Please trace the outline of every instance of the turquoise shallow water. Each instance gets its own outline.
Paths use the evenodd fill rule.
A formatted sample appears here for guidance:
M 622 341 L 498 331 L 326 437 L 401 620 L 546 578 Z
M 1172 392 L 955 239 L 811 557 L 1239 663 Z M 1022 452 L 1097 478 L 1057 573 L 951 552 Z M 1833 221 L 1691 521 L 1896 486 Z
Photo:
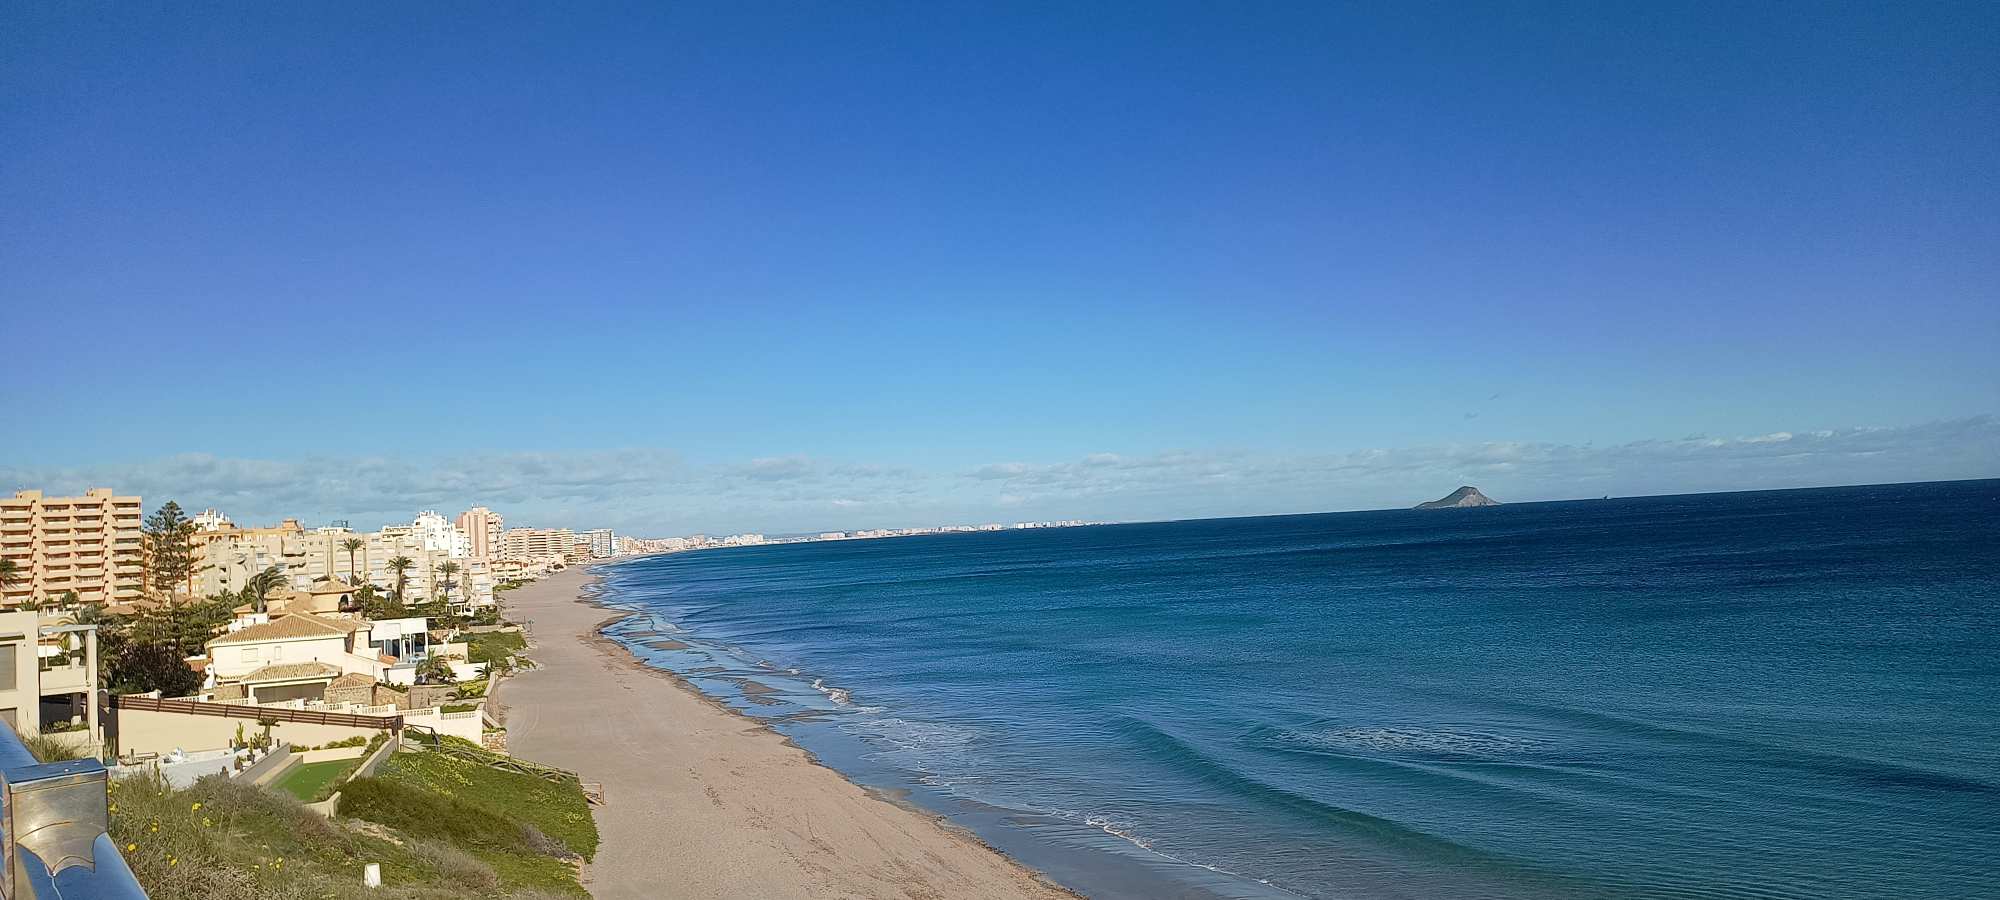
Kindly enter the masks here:
M 644 612 L 612 629 L 636 653 L 784 730 L 832 766 L 964 822 L 993 843 L 1094 897 L 2000 897 L 2000 481 L 1164 523 L 758 547 L 647 558 L 607 568 L 603 600 Z

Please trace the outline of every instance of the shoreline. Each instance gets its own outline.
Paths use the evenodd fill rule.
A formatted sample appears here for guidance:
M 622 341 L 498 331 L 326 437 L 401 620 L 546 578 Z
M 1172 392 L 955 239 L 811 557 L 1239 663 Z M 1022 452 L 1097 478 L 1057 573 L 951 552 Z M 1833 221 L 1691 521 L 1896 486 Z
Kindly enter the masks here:
M 1080 897 L 944 817 L 850 780 L 768 725 L 738 712 L 673 673 L 648 665 L 602 631 L 635 614 L 590 596 L 601 577 L 593 567 L 570 570 L 509 592 L 503 603 L 526 627 L 537 667 L 508 679 L 498 699 L 511 751 L 526 759 L 568 768 L 604 785 L 607 803 L 595 811 L 603 845 L 585 872 L 585 885 L 597 898 L 656 897 L 669 884 L 674 894 L 722 898 L 882 897 L 906 900 L 968 896 L 1049 900 Z

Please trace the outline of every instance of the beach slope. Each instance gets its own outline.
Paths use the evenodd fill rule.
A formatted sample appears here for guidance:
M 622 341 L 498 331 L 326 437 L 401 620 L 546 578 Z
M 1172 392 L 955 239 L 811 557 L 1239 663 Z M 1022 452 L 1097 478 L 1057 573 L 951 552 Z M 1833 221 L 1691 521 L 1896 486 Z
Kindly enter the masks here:
M 642 665 L 597 631 L 614 614 L 578 599 L 590 575 L 573 569 L 505 594 L 510 616 L 530 624 L 535 669 L 505 682 L 500 692 L 511 750 L 526 759 L 571 769 L 603 785 L 609 803 L 596 811 L 603 843 L 586 876 L 596 898 L 904 898 L 1074 898 L 1027 869 L 932 816 L 879 799 L 817 763 L 780 735 L 705 698 L 670 675 Z

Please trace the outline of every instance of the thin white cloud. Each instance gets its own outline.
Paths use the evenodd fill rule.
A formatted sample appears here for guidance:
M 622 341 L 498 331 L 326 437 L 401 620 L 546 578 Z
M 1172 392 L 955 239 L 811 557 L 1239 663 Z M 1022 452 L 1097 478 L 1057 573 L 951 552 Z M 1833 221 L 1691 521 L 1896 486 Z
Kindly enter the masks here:
M 170 497 L 191 508 L 217 507 L 246 522 L 268 522 L 291 515 L 313 524 L 342 518 L 362 527 L 407 520 L 424 507 L 454 512 L 477 502 L 495 508 L 516 524 L 612 527 L 645 535 L 728 530 L 793 531 L 1043 518 L 1144 519 L 1405 506 L 1471 483 L 1503 501 L 2000 476 L 2000 420 L 1984 416 L 1906 427 L 1799 430 L 1735 437 L 1696 435 L 1607 446 L 1509 441 L 1284 455 L 1213 450 L 1146 454 L 1094 453 L 1069 462 L 1001 462 L 954 471 L 828 461 L 805 456 L 773 456 L 732 464 L 691 464 L 669 450 L 642 448 L 582 452 L 473 454 L 434 460 L 313 456 L 283 461 L 189 454 L 121 465 L 70 467 L 0 466 L 0 485 L 66 492 L 100 485 L 146 496 L 149 507 Z

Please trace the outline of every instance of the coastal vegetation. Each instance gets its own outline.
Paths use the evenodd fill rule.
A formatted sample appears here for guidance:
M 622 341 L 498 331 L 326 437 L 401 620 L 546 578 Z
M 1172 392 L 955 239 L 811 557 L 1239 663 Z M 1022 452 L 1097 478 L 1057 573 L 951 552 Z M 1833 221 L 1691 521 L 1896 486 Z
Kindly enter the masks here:
M 468 661 L 476 664 L 483 663 L 490 664 L 493 669 L 503 673 L 512 671 L 519 666 L 515 654 L 526 649 L 526 640 L 520 632 L 495 631 L 469 635 L 466 640 Z
M 525 900 L 580 896 L 581 890 L 551 879 L 545 887 L 501 879 L 491 866 L 454 844 L 410 833 L 328 819 L 306 808 L 290 795 L 214 776 L 177 791 L 156 775 L 120 779 L 110 787 L 111 836 L 152 900 L 444 900 L 476 893 Z M 369 862 L 381 865 L 384 887 L 364 888 L 362 871 Z
M 468 760 L 437 753 L 411 752 L 395 755 L 376 777 L 357 779 L 341 787 L 339 814 L 380 824 L 431 843 L 451 846 L 491 871 L 500 887 L 584 895 L 576 879 L 575 862 L 595 856 L 599 834 L 580 786 L 573 779 L 554 783 L 529 775 L 497 770 Z M 468 742 L 457 741 L 462 749 L 480 752 Z

